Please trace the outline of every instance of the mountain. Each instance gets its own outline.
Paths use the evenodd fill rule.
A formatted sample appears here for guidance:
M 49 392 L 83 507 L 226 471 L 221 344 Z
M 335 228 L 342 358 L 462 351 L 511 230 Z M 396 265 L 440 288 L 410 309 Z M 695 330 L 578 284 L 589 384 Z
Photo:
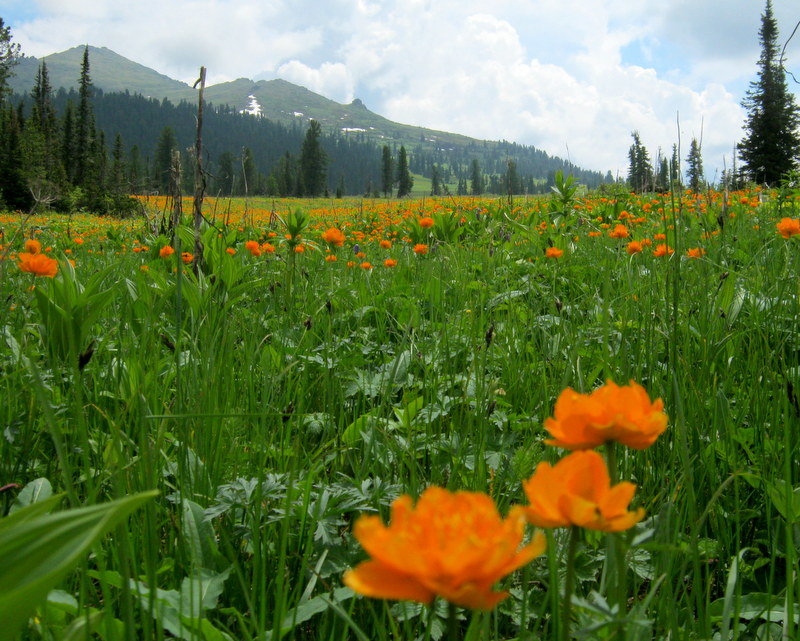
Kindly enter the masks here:
M 424 154 L 431 158 L 426 167 L 417 167 L 418 172 L 428 176 L 431 162 L 469 162 L 472 157 L 478 159 L 483 169 L 503 165 L 510 159 L 516 159 L 519 164 L 528 166 L 528 173 L 538 180 L 550 177 L 559 169 L 571 172 L 582 182 L 594 187 L 605 178 L 598 172 L 583 170 L 560 158 L 550 157 L 544 152 L 531 147 L 505 142 L 480 140 L 457 134 L 397 123 L 372 112 L 358 99 L 345 105 L 326 98 L 305 88 L 280 79 L 256 81 L 241 78 L 237 80 L 206 86 L 205 101 L 218 106 L 229 105 L 239 112 L 256 114 L 287 126 L 304 125 L 311 119 L 319 121 L 325 131 L 356 140 L 394 147 L 405 146 L 420 157 Z M 190 86 L 130 60 L 108 49 L 89 46 L 90 75 L 94 86 L 106 93 L 126 92 L 160 100 L 165 98 L 176 105 L 183 101 L 194 103 L 197 99 L 197 91 Z M 47 64 L 51 86 L 56 90 L 77 88 L 84 48 L 80 46 L 42 58 Z M 34 85 L 40 59 L 24 56 L 14 70 L 16 75 L 10 79 L 10 89 L 18 94 L 28 94 Z

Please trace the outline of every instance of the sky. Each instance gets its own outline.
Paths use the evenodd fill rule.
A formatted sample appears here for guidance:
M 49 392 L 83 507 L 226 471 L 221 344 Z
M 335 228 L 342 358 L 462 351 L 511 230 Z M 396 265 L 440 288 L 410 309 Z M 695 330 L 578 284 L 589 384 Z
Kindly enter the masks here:
M 343 104 L 359 97 L 370 110 L 398 122 L 458 133 L 482 139 L 511 141 L 533 146 L 583 167 L 626 176 L 632 131 L 636 130 L 653 157 L 660 148 L 667 157 L 677 142 L 684 162 L 693 136 L 701 140 L 707 179 L 714 180 L 725 165 L 730 168 L 734 144 L 742 138 L 745 111 L 740 104 L 756 74 L 760 47 L 757 34 L 765 0 L 50 0 L 0 0 L 0 14 L 24 54 L 39 57 L 84 44 L 107 48 L 178 80 L 194 83 L 200 66 L 208 67 L 208 84 L 244 77 L 258 79 L 284 78 Z M 786 66 L 800 81 L 800 31 L 788 40 L 800 16 L 798 0 L 772 0 L 782 46 L 788 39 Z M 800 84 L 788 77 L 790 91 L 800 95 Z

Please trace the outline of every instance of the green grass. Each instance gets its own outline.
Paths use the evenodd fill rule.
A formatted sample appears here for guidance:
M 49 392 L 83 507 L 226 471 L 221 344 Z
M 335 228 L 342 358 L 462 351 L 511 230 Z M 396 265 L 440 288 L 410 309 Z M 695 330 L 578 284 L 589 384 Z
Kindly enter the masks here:
M 63 265 L 56 281 L 36 280 L 6 264 L 0 287 L 4 307 L 0 315 L 0 486 L 46 478 L 67 506 L 94 504 L 158 488 L 160 495 L 99 543 L 25 626 L 25 639 L 62 639 L 85 622 L 103 639 L 182 637 L 186 639 L 438 639 L 447 612 L 357 597 L 341 584 L 341 574 L 365 557 L 351 533 L 352 522 L 363 511 L 388 516 L 389 503 L 403 492 L 417 497 L 429 484 L 491 493 L 502 511 L 525 500 L 520 486 L 541 460 L 556 461 L 560 452 L 543 445 L 543 422 L 564 387 L 587 392 L 608 379 L 639 382 L 666 403 L 669 430 L 647 451 L 619 451 L 619 477 L 638 484 L 634 505 L 646 508 L 648 518 L 624 535 L 628 612 L 612 612 L 604 573 L 605 537 L 586 531 L 578 546 L 573 629 L 592 639 L 771 639 L 795 635 L 797 578 L 800 388 L 797 238 L 785 240 L 773 232 L 779 216 L 798 216 L 797 205 L 734 206 L 720 231 L 715 200 L 707 217 L 671 212 L 641 234 L 662 230 L 677 252 L 670 258 L 626 254 L 618 240 L 586 236 L 598 223 L 581 211 L 566 216 L 526 201 L 531 218 L 522 226 L 510 223 L 500 202 L 459 204 L 453 214 L 466 220 L 459 243 L 430 240 L 431 254 L 417 257 L 399 241 L 387 252 L 361 243 L 375 269 L 346 268 L 351 244 L 339 250 L 339 261 L 327 263 L 313 250 L 294 257 L 250 257 L 242 244 L 265 230 L 206 231 L 206 269 L 201 273 L 157 257 L 162 240 L 137 227 L 115 240 L 96 238 L 80 251 L 74 277 L 85 291 L 70 291 L 71 271 Z M 487 639 L 550 639 L 559 620 L 554 580 L 564 568 L 565 532 L 556 529 L 549 552 L 501 584 L 512 593 L 494 612 L 463 620 L 460 632 Z M 42 240 L 66 247 L 60 228 L 44 226 Z M 541 258 L 548 240 L 567 251 L 558 261 Z M 594 215 L 611 217 L 623 207 L 595 202 Z M 142 253 L 115 252 L 135 239 L 150 248 Z M 4 514 L 14 503 L 19 489 L 0 493 Z M 686 248 L 704 246 L 703 258 L 687 259 Z M 540 235 L 534 227 L 542 220 L 555 223 Z M 191 232 L 178 234 L 183 248 L 191 246 Z M 384 257 L 397 258 L 398 267 L 382 268 Z M 624 204 L 636 216 L 643 200 Z M 49 301 L 63 311 L 44 316 Z

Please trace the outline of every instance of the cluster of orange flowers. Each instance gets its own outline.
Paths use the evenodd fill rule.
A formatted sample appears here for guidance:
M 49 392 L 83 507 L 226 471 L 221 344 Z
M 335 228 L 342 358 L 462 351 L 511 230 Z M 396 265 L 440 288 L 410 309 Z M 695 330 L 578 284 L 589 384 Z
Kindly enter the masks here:
M 429 604 L 437 594 L 454 604 L 470 608 L 491 609 L 509 593 L 492 591 L 493 584 L 542 553 L 545 547 L 544 537 L 538 532 L 527 545 L 522 545 L 525 521 L 540 528 L 578 527 L 614 533 L 630 528 L 644 517 L 644 509 L 628 510 L 636 485 L 623 481 L 612 486 L 606 462 L 593 448 L 613 440 L 636 449 L 648 448 L 666 428 L 667 420 L 661 399 L 651 402 L 644 388 L 633 382 L 623 387 L 610 382 L 589 394 L 580 394 L 568 388 L 556 399 L 555 416 L 547 419 L 544 426 L 553 438 L 545 443 L 575 451 L 553 465 L 543 461 L 522 485 L 529 503 L 525 506 L 513 506 L 505 519 L 500 516 L 492 498 L 480 492 L 451 492 L 435 486 L 424 491 L 414 507 L 408 494 L 400 497 L 392 505 L 390 525 L 385 526 L 377 516 L 360 516 L 354 527 L 354 535 L 371 558 L 344 574 L 343 582 L 357 593 L 376 598 L 413 600 Z
M 787 217 L 783 217 L 776 225 L 777 230 L 783 238 L 787 239 L 796 235 L 800 235 L 800 219 L 794 219 Z
M 38 240 L 30 239 L 25 241 L 24 247 L 25 251 L 17 255 L 19 269 L 24 272 L 30 273 L 36 276 L 53 277 L 57 274 L 58 268 L 58 262 L 42 253 L 41 248 L 41 244 Z

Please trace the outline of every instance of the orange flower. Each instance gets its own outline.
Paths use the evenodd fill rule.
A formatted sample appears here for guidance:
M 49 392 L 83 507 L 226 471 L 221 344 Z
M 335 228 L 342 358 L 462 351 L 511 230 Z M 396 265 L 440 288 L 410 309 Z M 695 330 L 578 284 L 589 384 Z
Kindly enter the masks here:
M 390 525 L 385 527 L 378 516 L 361 516 L 354 525 L 354 535 L 372 558 L 344 574 L 343 583 L 355 591 L 373 598 L 400 599 L 429 603 L 437 594 L 458 606 L 490 610 L 509 593 L 492 591 L 493 584 L 542 553 L 545 547 L 544 536 L 539 532 L 529 545 L 521 547 L 524 531 L 522 508 L 513 509 L 505 519 L 501 518 L 492 499 L 484 493 L 461 491 L 453 493 L 438 487 L 430 487 L 420 496 L 415 507 L 407 494 L 392 503 Z
M 40 253 L 21 253 L 16 257 L 20 262 L 18 263 L 20 271 L 31 273 L 37 276 L 54 277 L 58 270 L 58 264 L 56 260 L 48 257 Z
M 356 264 L 356 262 L 354 261 L 348 261 L 346 264 L 347 267 L 350 268 L 354 267 Z
M 80 237 L 75 237 L 73 240 L 74 243 L 79 244 L 79 245 L 84 243 L 84 240 Z
M 300 253 L 304 253 L 305 251 L 305 246 L 301 245 L 297 245 L 294 249 L 294 252 L 299 254 Z
M 269 243 L 265 243 L 261 246 L 261 250 L 266 253 L 274 253 L 275 251 L 275 247 Z
M 632 255 L 641 252 L 643 248 L 642 243 L 637 241 L 630 241 L 626 246 L 626 250 L 629 255 Z
M 622 224 L 617 224 L 611 232 L 608 233 L 611 238 L 621 239 L 629 237 L 629 233 L 627 227 Z
M 644 388 L 633 381 L 626 386 L 618 386 L 610 380 L 605 384 L 589 394 L 581 394 L 570 388 L 563 390 L 556 402 L 554 416 L 546 419 L 543 425 L 553 438 L 545 443 L 571 450 L 591 449 L 609 441 L 616 441 L 635 449 L 645 449 L 654 443 L 658 436 L 666 429 L 667 416 L 663 411 L 663 402 L 660 398 L 652 402 Z
M 776 224 L 776 228 L 783 238 L 787 239 L 795 235 L 800 235 L 800 219 L 794 219 L 786 217 Z
M 666 240 L 666 235 L 662 233 L 659 233 L 654 235 L 653 239 L 657 241 L 662 240 Z
M 687 257 L 694 259 L 702 257 L 707 252 L 702 248 L 691 248 L 687 250 Z
M 32 239 L 27 239 L 24 244 L 24 252 L 31 254 L 39 254 L 41 251 L 41 244 L 38 240 Z
M 336 228 L 331 228 L 322 233 L 322 237 L 323 241 L 324 241 L 332 246 L 340 247 L 343 246 L 345 240 L 345 236 L 343 232 Z
M 191 253 L 187 252 L 182 252 L 181 257 L 182 261 L 187 264 L 191 263 L 194 259 L 193 255 Z
M 372 264 L 368 262 L 362 262 L 360 265 L 361 268 L 367 270 L 369 270 L 373 268 Z
M 391 241 L 384 239 L 379 242 L 379 246 L 384 249 L 389 249 L 393 246 L 392 245 Z
M 258 241 L 252 240 L 247 240 L 244 245 L 246 250 L 249 251 L 251 255 L 257 257 L 262 254 L 261 246 L 259 245 Z
M 168 245 L 167 246 L 163 246 L 159 251 L 159 256 L 162 258 L 166 258 L 175 253 L 175 252 L 174 248 Z
M 393 259 L 386 259 L 383 263 L 385 267 L 389 268 L 397 266 L 397 261 Z
M 583 452 L 575 452 L 565 457 L 552 466 L 546 462 L 540 463 L 531 477 L 522 485 L 529 502 L 523 509 L 529 522 L 536 526 L 548 528 L 575 526 L 608 532 L 616 532 L 628 529 L 644 518 L 644 510 L 628 511 L 629 504 L 634 495 L 636 486 L 629 482 L 621 482 L 611 487 L 606 463 L 600 454 L 592 450 Z
M 597 237 L 602 236 L 602 233 L 598 231 L 590 231 L 588 234 L 589 237 Z
M 659 244 L 653 252 L 653 256 L 660 257 L 670 255 L 674 253 L 674 249 L 670 247 L 666 244 Z
M 556 247 L 548 247 L 545 252 L 545 256 L 548 258 L 558 258 L 562 256 L 564 252 L 560 249 Z
M 229 247 L 230 248 L 226 248 L 226 253 L 228 253 L 230 255 L 234 255 L 236 252 L 237 251 L 233 248 Z
M 424 244 L 415 244 L 413 248 L 413 252 L 419 255 L 424 255 L 428 253 L 429 249 L 428 245 Z
M 336 256 L 332 254 L 328 254 L 325 258 L 326 262 L 333 262 L 337 261 L 337 257 Z
M 418 221 L 419 225 L 424 229 L 428 229 L 434 225 L 434 219 L 430 217 L 421 217 Z

